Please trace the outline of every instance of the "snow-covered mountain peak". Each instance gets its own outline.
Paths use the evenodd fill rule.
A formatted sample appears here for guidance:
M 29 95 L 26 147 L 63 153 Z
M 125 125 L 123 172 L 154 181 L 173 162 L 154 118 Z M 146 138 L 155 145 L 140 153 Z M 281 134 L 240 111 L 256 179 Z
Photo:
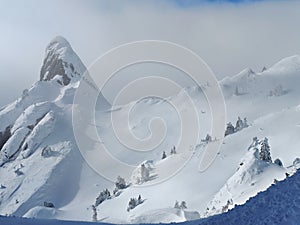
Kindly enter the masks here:
M 225 77 L 221 82 L 221 83 L 232 82 L 236 82 L 240 80 L 246 80 L 253 79 L 256 75 L 256 73 L 250 68 L 246 68 L 237 74 L 231 77 Z
M 58 49 L 63 48 L 71 48 L 71 47 L 70 43 L 63 37 L 61 36 L 57 36 L 53 38 L 50 42 L 47 47 L 48 50 L 49 48 L 49 50 L 54 48 Z
M 47 47 L 45 52 L 45 56 L 41 70 L 40 75 L 40 80 L 48 81 L 51 80 L 58 75 L 61 77 L 61 80 L 57 80 L 57 82 L 63 85 L 67 85 L 73 80 L 79 80 L 82 74 L 85 72 L 86 68 L 80 59 L 74 51 L 68 41 L 64 38 L 60 36 L 57 36 L 49 43 Z
M 271 68 L 266 71 L 267 72 L 284 74 L 299 73 L 300 71 L 300 56 L 298 55 L 292 55 L 294 56 L 287 57 L 274 64 Z

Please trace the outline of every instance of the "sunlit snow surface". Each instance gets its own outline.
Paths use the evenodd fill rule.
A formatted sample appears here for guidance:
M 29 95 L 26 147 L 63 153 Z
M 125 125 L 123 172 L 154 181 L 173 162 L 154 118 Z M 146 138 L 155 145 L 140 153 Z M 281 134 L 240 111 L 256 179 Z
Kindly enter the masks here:
M 270 187 L 270 188 L 247 201 L 247 203 L 241 206 L 237 206 L 232 210 L 226 213 L 214 216 L 204 219 L 181 223 L 179 224 L 192 225 L 219 225 L 217 224 L 235 225 L 244 224 L 242 225 L 265 224 L 281 224 L 298 225 L 300 218 L 300 198 L 299 194 L 300 190 L 300 172 L 298 172 L 291 177 Z M 84 222 L 80 222 L 48 220 L 17 218 L 12 218 L 0 217 L 0 223 L 4 225 L 12 224 L 25 225 L 35 225 L 39 224 L 48 225 L 87 225 L 93 223 Z

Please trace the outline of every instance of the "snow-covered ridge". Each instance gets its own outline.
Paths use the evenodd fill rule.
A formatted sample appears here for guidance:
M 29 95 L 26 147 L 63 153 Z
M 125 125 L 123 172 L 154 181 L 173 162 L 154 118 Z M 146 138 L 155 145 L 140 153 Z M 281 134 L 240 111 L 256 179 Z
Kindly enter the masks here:
M 187 112 L 185 92 L 194 100 L 200 119 L 201 131 L 197 145 L 189 147 L 192 156 L 184 168 L 166 181 L 152 186 L 157 178 L 172 171 L 171 165 L 181 160 L 182 155 L 176 145 L 180 138 L 178 114 L 168 106 L 167 101 L 151 98 L 131 103 L 135 105 L 130 118 L 130 128 L 139 138 L 149 135 L 148 122 L 155 116 L 160 116 L 165 119 L 169 131 L 163 144 L 147 155 L 130 153 L 116 141 L 109 122 L 110 112 L 122 119 L 128 113 L 129 106 L 120 106 L 114 111 L 100 111 L 95 115 L 99 135 L 112 150 L 112 154 L 124 162 L 133 163 L 137 167 L 126 178 L 128 186 L 96 206 L 92 207 L 100 192 L 107 190 L 113 193 L 115 185 L 96 174 L 83 162 L 74 140 L 71 119 L 71 112 L 73 97 L 85 67 L 64 38 L 56 37 L 47 47 L 40 81 L 36 82 L 29 90 L 24 90 L 22 97 L 0 111 L 0 178 L 0 214 L 46 218 L 91 221 L 96 210 L 98 216 L 95 220 L 114 223 L 180 222 L 219 213 L 231 198 L 233 203 L 228 209 L 235 204 L 243 204 L 248 198 L 269 187 L 274 181 L 283 179 L 286 171 L 290 172 L 293 161 L 299 156 L 300 132 L 298 120 L 299 116 L 299 87 L 300 77 L 297 72 L 299 57 L 291 57 L 258 74 L 248 68 L 232 78 L 228 78 L 220 82 L 226 101 L 229 122 L 235 121 L 239 116 L 248 118 L 249 126 L 227 136 L 214 163 L 205 173 L 198 173 L 199 160 L 206 146 L 213 144 L 212 139 L 205 139 L 210 127 L 211 115 L 201 88 L 210 88 L 209 85 L 200 88 L 196 87 L 186 88 L 170 99 L 180 102 L 179 110 Z M 261 139 L 268 137 L 270 144 L 272 159 L 281 158 L 284 167 L 258 159 L 256 150 L 248 148 L 254 135 Z M 140 196 L 142 200 L 137 206 L 127 211 L 129 199 Z M 173 205 L 176 201 L 185 202 L 187 208 L 179 209 Z M 144 180 L 142 169 L 142 163 L 150 171 Z M 52 203 L 55 208 L 44 207 L 44 202 Z M 207 204 L 212 210 L 206 214 Z M 175 145 L 178 153 L 171 152 Z M 284 67 L 293 69 L 287 70 L 280 70 Z M 100 105 L 107 105 L 104 101 Z
M 266 71 L 267 74 L 273 74 L 271 73 L 279 74 L 283 74 L 298 73 L 299 77 L 300 75 L 300 57 L 299 55 L 295 55 L 293 56 L 287 57 L 281 60 L 275 64 L 267 70 Z
M 207 211 L 205 216 L 209 216 L 226 212 L 227 210 L 231 209 L 236 205 L 241 205 L 245 203 L 249 198 L 254 196 L 257 194 L 257 190 L 264 191 L 276 180 L 277 181 L 282 180 L 286 177 L 285 173 L 289 171 L 282 166 L 279 165 L 273 162 L 268 162 L 260 159 L 260 154 L 259 150 L 261 147 L 263 142 L 259 143 L 256 139 L 252 144 L 248 151 L 242 159 L 238 167 L 236 172 L 228 180 L 208 205 Z

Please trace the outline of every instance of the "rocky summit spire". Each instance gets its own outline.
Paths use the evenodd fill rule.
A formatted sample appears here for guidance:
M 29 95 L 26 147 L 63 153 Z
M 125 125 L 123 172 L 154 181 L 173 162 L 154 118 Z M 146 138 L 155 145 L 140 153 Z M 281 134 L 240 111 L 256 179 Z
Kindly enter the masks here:
M 72 80 L 76 80 L 80 79 L 80 76 L 84 73 L 86 69 L 81 60 L 73 50 L 71 46 L 67 40 L 61 36 L 57 36 L 49 43 L 47 47 L 45 52 L 45 56 L 42 67 L 40 73 L 40 80 L 47 81 L 52 79 L 57 76 L 61 76 L 61 79 L 57 81 L 63 85 L 68 85 Z

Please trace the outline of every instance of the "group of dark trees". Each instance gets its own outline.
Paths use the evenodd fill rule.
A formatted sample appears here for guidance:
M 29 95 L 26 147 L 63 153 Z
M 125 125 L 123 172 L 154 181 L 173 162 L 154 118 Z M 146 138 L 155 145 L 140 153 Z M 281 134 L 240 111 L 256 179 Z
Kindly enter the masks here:
M 205 138 L 206 139 L 202 139 L 201 142 L 207 143 L 212 142 L 217 140 L 216 137 L 213 139 L 212 138 L 208 133 Z
M 107 189 L 106 189 L 101 192 L 100 193 L 96 199 L 94 204 L 92 205 L 93 215 L 92 217 L 93 221 L 97 221 L 97 209 L 96 207 L 100 205 L 100 204 L 106 200 L 111 199 L 113 196 L 116 197 L 121 193 L 119 192 L 123 189 L 125 189 L 130 185 L 126 184 L 126 183 L 125 179 L 120 176 L 118 176 L 116 181 L 115 184 L 115 188 L 113 191 L 113 195 L 111 195 L 110 191 Z
M 260 159 L 267 162 L 272 162 L 271 154 L 270 151 L 270 147 L 268 142 L 268 138 L 264 137 L 266 138 L 261 142 L 261 146 L 259 154 Z M 277 159 L 278 160 L 280 161 L 281 160 Z
M 260 159 L 267 162 L 272 163 L 271 150 L 269 143 L 269 141 L 267 137 L 263 138 L 265 139 L 261 141 L 259 141 L 257 137 L 254 137 L 253 140 L 252 144 L 250 145 L 249 149 L 253 147 L 257 149 L 259 150 L 259 159 Z M 281 160 L 277 158 L 277 159 L 273 162 L 279 166 L 283 166 L 283 164 Z M 258 148 L 260 144 L 260 148 L 258 149 Z
M 123 189 L 127 188 L 129 186 L 126 183 L 125 179 L 120 176 L 118 176 L 116 181 L 115 184 L 115 189 L 113 190 L 113 194 L 114 196 L 118 196 L 118 192 Z M 101 192 L 100 193 L 96 199 L 95 204 L 94 204 L 96 207 L 102 203 L 104 201 L 108 199 L 112 198 L 112 196 L 109 190 L 107 189 L 106 189 Z
M 141 196 L 140 194 L 138 197 L 139 198 L 130 198 L 127 209 L 128 212 L 133 209 L 137 206 L 143 203 L 144 201 Z
M 178 153 L 176 151 L 176 147 L 174 145 L 171 149 L 170 154 L 171 155 Z M 163 151 L 162 158 L 163 159 L 167 158 L 167 155 L 165 151 Z
M 231 199 L 227 201 L 226 205 L 222 207 L 222 213 L 224 213 L 228 211 L 233 204 L 233 200 Z
M 179 209 L 183 209 L 181 210 L 187 209 L 187 205 L 185 201 L 183 201 L 179 204 L 178 200 L 177 202 L 176 200 L 174 207 L 174 208 Z
M 106 189 L 101 192 L 100 193 L 96 199 L 95 204 L 96 207 L 106 200 L 111 198 L 111 195 L 108 189 Z
M 235 128 L 230 121 L 229 123 L 228 123 L 226 128 L 225 135 L 226 136 L 232 134 L 241 130 L 249 126 L 248 123 L 246 116 L 243 120 L 239 117 L 238 118 L 236 124 Z

